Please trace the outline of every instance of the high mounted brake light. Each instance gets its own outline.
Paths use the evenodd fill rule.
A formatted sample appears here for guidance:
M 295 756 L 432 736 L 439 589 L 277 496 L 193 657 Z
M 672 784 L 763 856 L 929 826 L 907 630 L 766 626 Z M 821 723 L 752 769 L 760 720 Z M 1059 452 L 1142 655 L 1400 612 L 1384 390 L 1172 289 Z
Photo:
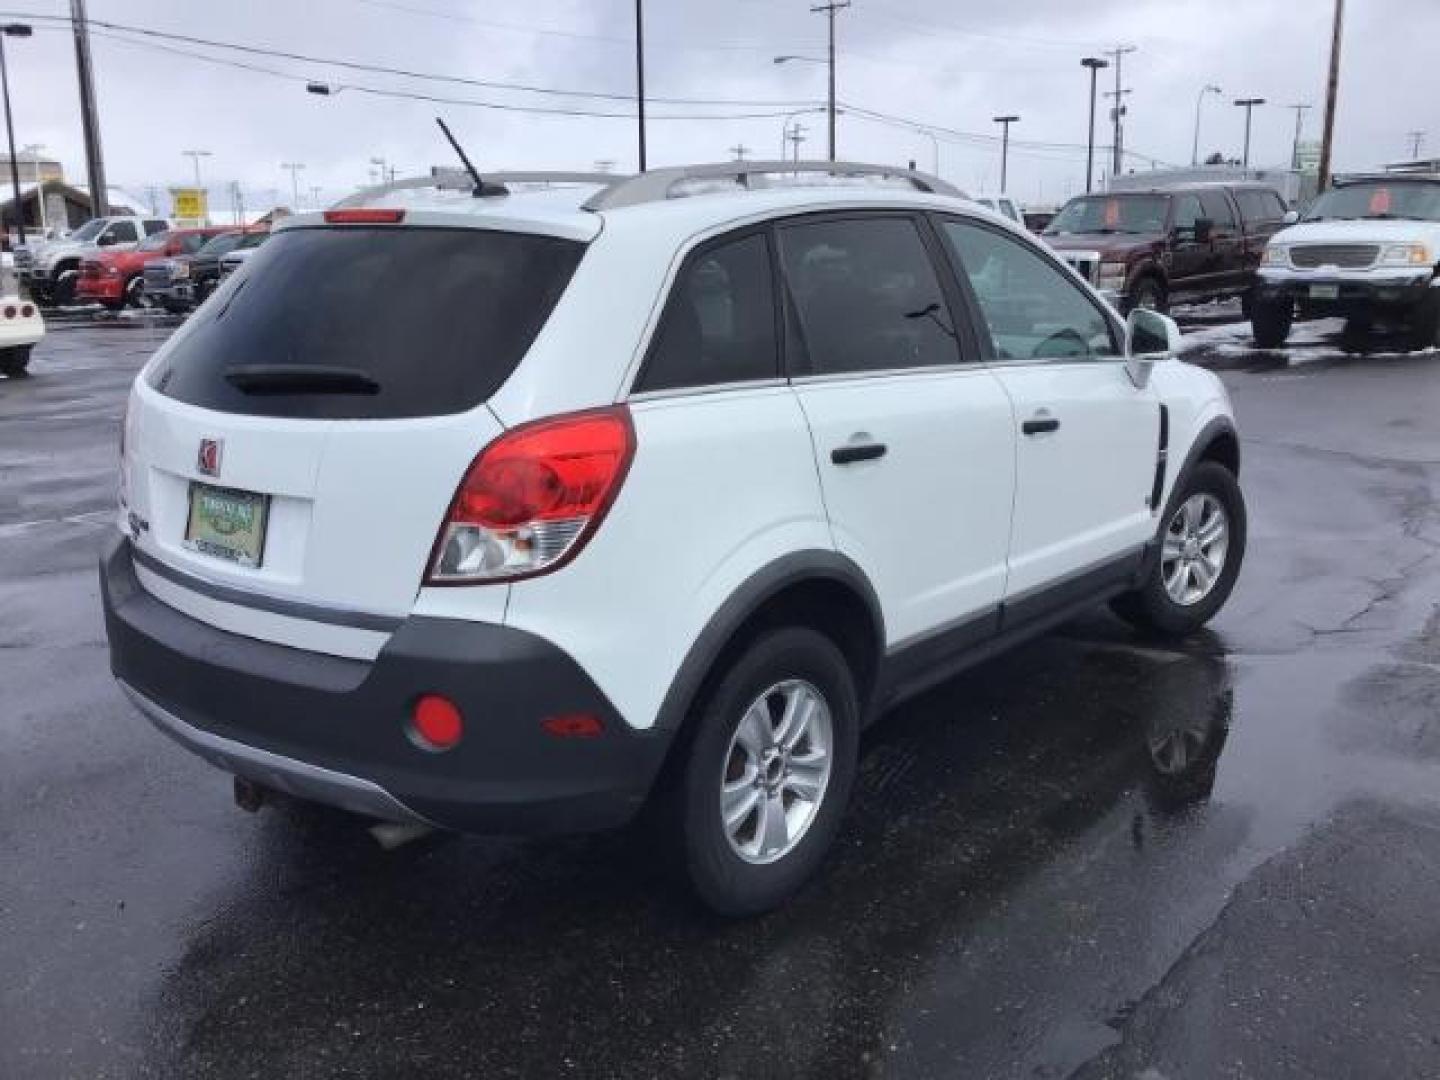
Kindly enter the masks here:
M 327 224 L 398 224 L 404 220 L 405 213 L 404 209 L 359 208 L 325 210 L 323 216 Z
M 523 425 L 504 433 L 480 452 L 465 474 L 440 529 L 426 577 L 429 585 L 458 585 L 517 579 L 551 571 L 573 558 L 595 532 L 618 493 L 635 453 L 634 433 L 628 409 L 618 406 L 570 414 Z

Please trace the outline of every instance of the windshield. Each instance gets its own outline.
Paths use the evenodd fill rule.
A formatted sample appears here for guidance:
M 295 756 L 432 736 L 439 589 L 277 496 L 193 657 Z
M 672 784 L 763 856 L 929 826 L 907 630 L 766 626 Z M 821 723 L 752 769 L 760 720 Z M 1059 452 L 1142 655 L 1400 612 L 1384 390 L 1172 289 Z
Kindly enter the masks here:
M 200 256 L 220 256 L 234 249 L 242 238 L 244 234 L 237 232 L 231 232 L 215 236 L 202 246 L 196 254 Z
M 260 246 L 269 236 L 268 232 L 251 232 L 242 235 L 236 246 L 239 250 L 251 249 Z
M 1415 220 L 1440 221 L 1440 184 L 1397 181 L 1376 181 L 1342 185 L 1332 189 L 1319 197 L 1306 212 L 1303 221 L 1372 219 L 1379 220 Z
M 140 252 L 162 251 L 170 238 L 167 232 L 160 232 L 149 236 L 138 245 L 136 250 Z
M 1164 231 L 1170 201 L 1168 196 L 1115 196 L 1079 197 L 1068 203 L 1045 230 L 1045 235 L 1072 233 L 1156 233 Z
M 69 239 L 82 242 L 90 241 L 99 235 L 106 223 L 104 219 L 91 219 L 69 235 Z

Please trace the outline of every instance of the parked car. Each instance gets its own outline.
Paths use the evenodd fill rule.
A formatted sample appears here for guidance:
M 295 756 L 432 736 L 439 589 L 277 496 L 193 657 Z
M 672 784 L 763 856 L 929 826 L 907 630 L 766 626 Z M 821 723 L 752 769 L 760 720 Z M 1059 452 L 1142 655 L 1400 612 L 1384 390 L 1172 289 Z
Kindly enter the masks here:
M 220 281 L 220 258 L 239 247 L 255 247 L 262 243 L 268 234 L 268 230 L 229 230 L 214 236 L 202 247 L 191 255 L 180 255 L 147 263 L 144 270 L 145 294 L 171 314 L 183 314 L 204 301 Z
M 980 193 L 970 195 L 971 200 L 1023 227 L 1025 226 L 1025 218 L 1023 212 L 1018 203 L 1012 197 L 1002 194 L 993 194 Z
M 713 190 L 751 166 L 726 162 L 513 194 L 500 174 L 471 194 L 411 189 L 288 219 L 228 286 L 157 352 L 133 384 L 123 428 L 119 523 L 100 560 L 112 670 L 133 701 L 164 733 L 238 777 L 237 794 L 250 806 L 275 789 L 379 818 L 481 832 L 571 831 L 620 825 L 650 805 L 674 861 L 712 908 L 736 915 L 775 906 L 807 880 L 836 836 L 855 778 L 859 731 L 888 707 L 1100 602 L 1154 633 L 1183 636 L 1210 620 L 1232 591 L 1246 543 L 1238 441 L 1227 393 L 1215 374 L 1174 360 L 1180 332 L 1168 317 L 1142 309 L 1125 322 L 1047 248 L 935 179 L 904 172 L 910 187 L 825 183 Z M 789 164 L 788 174 L 884 175 L 885 166 Z
M 96 302 L 112 310 L 149 303 L 145 289 L 144 270 L 150 262 L 170 257 L 194 254 L 210 239 L 225 231 L 218 228 L 197 228 L 193 229 L 174 229 L 150 235 L 134 247 L 123 251 L 107 250 L 82 258 L 75 296 L 78 302 Z
M 64 305 L 74 302 L 81 263 L 84 258 L 106 251 L 124 251 L 134 248 L 143 238 L 168 230 L 169 224 L 164 219 L 129 216 L 94 218 L 61 239 L 16 248 L 16 268 L 22 284 L 36 301 L 43 305 Z
M 1166 312 L 1172 303 L 1240 296 L 1247 313 L 1256 270 L 1266 241 L 1282 226 L 1288 209 L 1277 191 L 1257 184 L 1185 184 L 1158 189 L 1080 196 L 1068 201 L 1044 232 L 1044 240 L 1124 312 L 1140 306 Z
M 1366 331 L 1377 321 L 1403 326 L 1414 349 L 1440 344 L 1440 176 L 1379 174 L 1337 177 L 1332 187 L 1313 202 L 1299 222 L 1275 235 L 1265 250 L 1251 322 L 1256 341 L 1261 347 L 1276 348 L 1286 341 L 1295 317 L 1339 316 L 1348 319 L 1352 331 Z
M 43 319 L 36 305 L 17 291 L 12 253 L 6 252 L 0 255 L 0 375 L 16 378 L 26 375 L 33 346 L 43 338 L 45 331 Z
M 241 267 L 267 239 L 269 233 L 256 233 L 222 255 L 219 260 L 219 279 L 223 281 L 227 276 Z

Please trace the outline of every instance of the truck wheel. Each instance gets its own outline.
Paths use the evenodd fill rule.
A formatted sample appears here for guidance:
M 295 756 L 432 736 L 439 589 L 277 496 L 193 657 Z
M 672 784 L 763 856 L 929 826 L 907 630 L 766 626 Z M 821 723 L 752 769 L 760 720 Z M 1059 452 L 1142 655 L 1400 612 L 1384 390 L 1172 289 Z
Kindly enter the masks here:
M 29 345 L 8 348 L 0 351 L 0 373 L 11 378 L 18 378 L 26 376 L 32 349 Z
M 136 308 L 146 309 L 154 307 L 154 300 L 145 294 L 143 278 L 137 275 L 125 284 L 125 303 Z
M 1168 312 L 1168 297 L 1162 283 L 1156 278 L 1147 276 L 1139 279 L 1136 283 L 1127 299 L 1126 314 L 1138 308 L 1152 310 L 1162 313 Z
M 1201 628 L 1225 603 L 1236 582 L 1245 551 L 1248 521 L 1243 496 L 1234 475 L 1219 462 L 1203 461 L 1182 478 L 1165 510 L 1157 543 L 1159 547 L 1141 587 L 1111 602 L 1113 612 L 1140 629 L 1172 638 L 1187 635 Z
M 1426 296 L 1415 308 L 1409 320 L 1407 336 L 1411 350 L 1421 350 L 1431 348 L 1440 344 L 1440 288 L 1433 288 L 1426 289 Z
M 721 675 L 692 721 L 698 725 L 677 749 L 683 755 L 658 807 L 675 858 L 701 900 L 715 912 L 730 916 L 754 915 L 780 905 L 815 872 L 838 832 L 856 771 L 860 709 L 854 682 L 844 656 L 826 636 L 806 627 L 786 627 L 758 636 Z
M 1251 322 L 1253 335 L 1257 345 L 1267 350 L 1282 347 L 1288 338 L 1293 322 L 1293 305 L 1288 302 L 1262 301 L 1257 300 L 1252 306 Z
M 70 268 L 57 272 L 51 294 L 51 301 L 54 306 L 60 307 L 72 305 L 75 301 L 76 291 L 78 280 L 78 269 Z

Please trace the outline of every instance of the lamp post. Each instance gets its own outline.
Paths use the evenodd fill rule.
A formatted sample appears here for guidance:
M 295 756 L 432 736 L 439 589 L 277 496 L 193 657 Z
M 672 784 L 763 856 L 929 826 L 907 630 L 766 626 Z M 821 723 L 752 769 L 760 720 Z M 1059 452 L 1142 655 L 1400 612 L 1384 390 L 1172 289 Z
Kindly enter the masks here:
M 1087 194 L 1091 192 L 1093 187 L 1093 164 L 1095 140 L 1095 118 L 1098 71 L 1109 66 L 1109 61 L 1094 57 L 1086 57 L 1081 60 L 1082 66 L 1089 69 L 1091 78 L 1089 110 L 1089 121 L 1087 145 L 1087 157 L 1086 190 Z
M 790 54 L 775 56 L 772 61 L 777 65 L 792 62 L 809 63 L 828 66 L 830 71 L 829 82 L 829 95 L 825 110 L 828 114 L 829 139 L 828 154 L 831 161 L 836 160 L 835 138 L 836 124 L 836 114 L 833 45 L 833 39 L 831 58 L 827 60 L 809 56 Z
M 993 121 L 1002 125 L 1002 154 L 1000 180 L 1000 194 L 1006 193 L 1007 183 L 1008 147 L 1010 125 L 1020 120 L 1019 115 L 1005 115 L 993 117 Z
M 1249 163 L 1253 107 L 1265 104 L 1266 99 L 1258 97 L 1235 99 L 1234 105 L 1245 109 L 1246 116 L 1245 123 L 1245 129 L 1244 146 L 1242 158 L 1242 166 L 1248 169 Z
M 194 166 L 195 185 L 198 189 L 202 186 L 200 159 L 212 156 L 211 152 L 207 150 L 191 149 L 192 150 L 182 150 L 181 155 L 191 158 Z
M 297 213 L 301 210 L 298 183 L 298 173 L 306 168 L 305 163 L 291 162 L 289 163 L 281 163 L 281 168 L 290 172 L 292 181 L 293 211 Z
M 1201 121 L 1201 107 L 1207 94 L 1222 95 L 1223 91 L 1220 87 L 1212 84 L 1207 84 L 1202 89 L 1197 98 L 1194 127 L 1194 134 L 1192 146 L 1192 167 L 1199 164 L 1198 152 L 1199 146 L 1199 137 Z
M 644 48 L 643 27 L 643 0 L 635 0 L 635 33 L 637 116 L 638 130 L 638 171 L 642 173 L 647 169 L 645 98 Z
M 10 100 L 8 90 L 8 74 L 5 61 L 3 43 L 4 37 L 30 37 L 34 30 L 29 24 L 11 23 L 0 27 L 0 85 L 3 89 L 6 128 L 11 167 L 11 175 L 19 241 L 22 245 L 26 242 L 24 218 L 24 212 L 21 197 L 18 164 L 16 156 Z

